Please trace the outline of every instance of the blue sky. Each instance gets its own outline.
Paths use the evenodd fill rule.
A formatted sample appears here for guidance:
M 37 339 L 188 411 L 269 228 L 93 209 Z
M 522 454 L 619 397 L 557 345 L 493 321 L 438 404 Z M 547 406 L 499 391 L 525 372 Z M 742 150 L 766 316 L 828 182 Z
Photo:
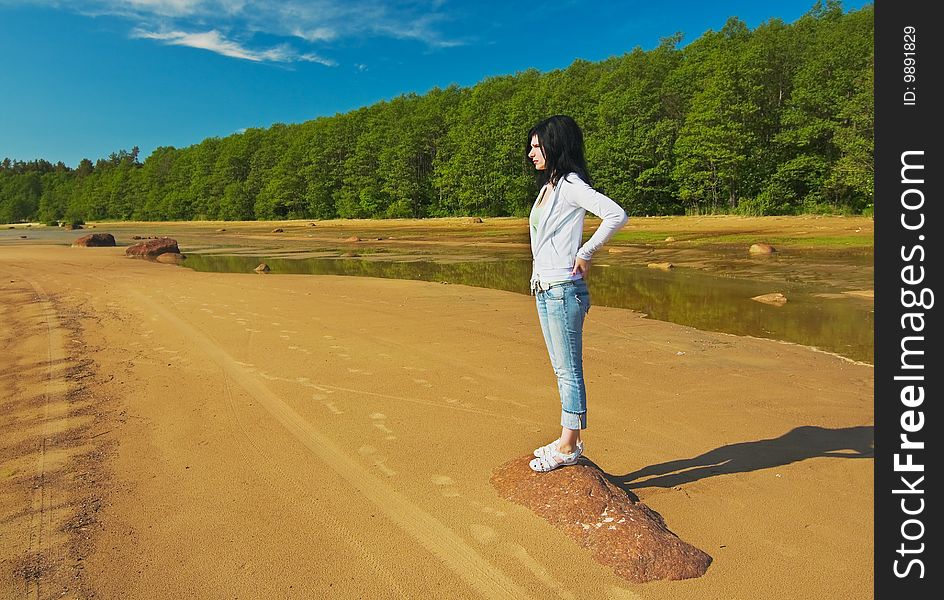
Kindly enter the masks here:
M 289 0 L 281 3 L 243 0 L 0 0 L 0 156 L 24 160 L 41 158 L 74 166 L 84 157 L 95 159 L 139 145 L 142 161 L 157 146 L 185 147 L 212 136 L 226 136 L 249 127 L 266 127 L 276 122 L 296 123 L 349 110 L 409 92 L 421 94 L 434 87 L 469 86 L 489 76 L 511 74 L 532 67 L 545 71 L 568 67 L 576 58 L 597 61 L 640 47 L 651 50 L 662 38 L 680 30 L 690 42 L 709 29 L 719 29 L 729 16 L 739 16 L 752 28 L 774 16 L 790 23 L 809 10 L 815 0 L 613 1 L 532 2 L 433 0 L 382 2 L 374 0 Z M 858 9 L 867 1 L 844 0 L 844 10 Z

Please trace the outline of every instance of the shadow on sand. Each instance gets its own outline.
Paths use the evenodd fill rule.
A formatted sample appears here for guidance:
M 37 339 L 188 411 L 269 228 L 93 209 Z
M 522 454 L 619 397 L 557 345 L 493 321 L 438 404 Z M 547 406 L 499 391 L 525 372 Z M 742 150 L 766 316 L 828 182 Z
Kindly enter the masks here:
M 607 475 L 609 480 L 623 489 L 633 497 L 632 489 L 657 487 L 668 488 L 719 475 L 755 471 L 785 465 L 812 458 L 823 457 L 846 458 L 874 458 L 874 426 L 859 426 L 840 429 L 830 429 L 814 426 L 800 426 L 777 438 L 731 444 L 720 447 L 691 458 L 675 460 L 649 466 L 621 476 Z

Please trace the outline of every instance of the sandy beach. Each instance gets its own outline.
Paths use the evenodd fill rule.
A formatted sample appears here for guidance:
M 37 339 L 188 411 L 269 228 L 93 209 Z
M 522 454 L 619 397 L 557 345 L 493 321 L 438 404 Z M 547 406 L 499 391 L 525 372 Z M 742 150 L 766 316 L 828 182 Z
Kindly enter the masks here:
M 428 282 L 330 276 L 207 273 L 124 257 L 124 249 L 21 245 L 0 251 L 0 437 L 2 444 L 0 479 L 0 598 L 519 598 L 843 600 L 872 597 L 873 367 L 802 346 L 704 331 L 653 320 L 628 310 L 593 306 L 586 323 L 584 356 L 589 400 L 588 457 L 661 516 L 676 535 L 712 555 L 713 562 L 703 578 L 635 584 L 622 579 L 529 509 L 503 500 L 488 482 L 496 467 L 558 436 L 559 401 L 531 298 L 516 293 Z

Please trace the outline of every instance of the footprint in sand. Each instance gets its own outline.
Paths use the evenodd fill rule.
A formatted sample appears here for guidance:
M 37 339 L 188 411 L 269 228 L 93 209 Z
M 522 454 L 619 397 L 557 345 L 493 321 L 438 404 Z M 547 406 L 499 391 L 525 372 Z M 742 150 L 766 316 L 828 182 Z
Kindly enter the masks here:
M 473 539 L 474 539 L 481 544 L 486 545 L 490 544 L 496 539 L 497 535 L 496 531 L 492 528 L 481 524 L 470 524 L 470 529 Z
M 461 376 L 460 379 L 464 381 L 467 381 L 471 383 L 477 383 L 476 379 L 470 376 Z
M 432 482 L 440 488 L 440 493 L 443 497 L 450 498 L 460 497 L 461 495 L 459 491 L 454 488 L 455 482 L 451 477 L 444 475 L 437 475 L 432 477 Z
M 348 372 L 353 374 L 369 376 L 373 374 L 371 372 L 360 369 L 354 368 L 348 368 L 347 370 Z
M 413 379 L 413 382 L 427 388 L 431 388 L 434 386 L 426 380 L 424 379 Z
M 427 371 L 427 369 L 422 367 L 410 366 L 403 366 L 402 368 L 405 370 L 417 371 L 421 371 L 423 372 Z
M 369 445 L 365 445 L 358 448 L 358 453 L 365 457 L 376 453 L 376 449 Z
M 507 515 L 504 511 L 498 510 L 474 500 L 470 500 L 469 503 L 472 507 L 486 514 L 493 515 L 497 517 L 503 517 Z
M 261 330 L 259 330 L 251 328 L 245 328 L 245 331 L 252 333 L 261 333 Z
M 396 439 L 394 431 L 387 427 L 385 422 L 386 416 L 382 413 L 374 413 L 369 416 L 373 422 L 373 426 L 382 432 L 387 434 L 385 440 L 391 441 Z
M 396 472 L 389 468 L 386 464 L 386 458 L 382 457 L 372 459 L 372 462 L 378 469 L 386 475 L 391 476 L 396 475 Z M 365 444 L 358 449 L 358 453 L 365 458 L 373 458 L 377 452 L 375 448 Z
M 326 406 L 328 410 L 337 415 L 343 414 L 343 411 L 338 408 L 333 402 L 325 401 L 321 403 Z

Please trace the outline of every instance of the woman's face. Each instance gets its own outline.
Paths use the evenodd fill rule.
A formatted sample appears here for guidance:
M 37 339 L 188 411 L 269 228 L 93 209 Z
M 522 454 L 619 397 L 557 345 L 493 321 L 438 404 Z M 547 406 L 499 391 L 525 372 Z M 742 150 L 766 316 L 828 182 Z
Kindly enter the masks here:
M 546 166 L 545 158 L 539 141 L 536 134 L 532 136 L 530 144 L 532 146 L 528 156 L 534 164 L 537 170 L 544 170 Z

